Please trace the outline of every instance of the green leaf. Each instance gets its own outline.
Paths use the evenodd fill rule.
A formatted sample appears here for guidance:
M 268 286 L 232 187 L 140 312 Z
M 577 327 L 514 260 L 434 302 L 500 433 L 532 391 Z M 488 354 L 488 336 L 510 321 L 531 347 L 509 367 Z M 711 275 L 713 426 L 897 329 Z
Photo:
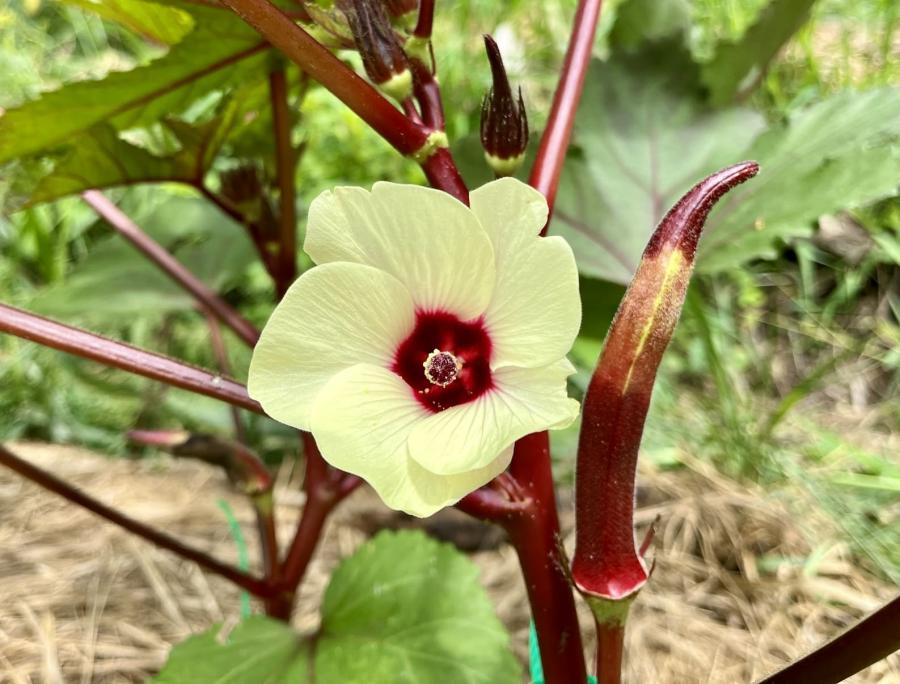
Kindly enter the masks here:
M 64 281 L 38 291 L 29 303 L 28 308 L 44 315 L 99 324 L 120 322 L 139 311 L 143 316 L 159 317 L 172 312 L 194 310 L 194 299 L 119 235 L 111 235 L 92 247 L 90 253 L 69 271 Z M 211 206 L 199 199 L 173 196 L 141 223 L 144 230 L 160 243 L 172 250 L 178 260 L 213 289 L 220 290 L 235 282 L 256 259 L 254 248 L 244 230 Z
M 430 539 L 419 532 L 382 532 L 338 568 L 324 596 L 322 625 L 317 647 L 316 682 L 356 682 L 425 684 L 451 682 L 455 684 L 517 684 L 522 681 L 520 669 L 508 647 L 508 636 L 478 582 L 478 569 L 455 549 Z
M 551 232 L 563 235 L 573 246 L 582 274 L 624 284 L 630 282 L 650 233 L 671 205 L 695 182 L 712 171 L 740 160 L 747 147 L 763 126 L 761 115 L 741 107 L 712 112 L 702 104 L 693 77 L 695 68 L 681 49 L 670 44 L 632 56 L 618 56 L 608 63 L 591 64 L 573 138 L 582 155 L 570 159 L 564 168 Z
M 333 576 L 323 599 L 321 628 L 312 638 L 302 642 L 286 625 L 260 617 L 250 618 L 225 637 L 219 627 L 189 639 L 174 649 L 169 661 L 154 682 L 158 684 L 218 684 L 246 682 L 277 684 L 370 682 L 374 684 L 520 684 L 522 671 L 508 648 L 508 638 L 478 582 L 478 569 L 455 549 L 425 537 L 421 532 L 382 532 L 342 563 Z
M 5 113 L 0 119 L 0 163 L 19 157 L 40 152 L 64 142 L 106 120 L 120 129 L 141 125 L 181 111 L 201 96 L 252 76 L 254 72 L 261 73 L 266 47 L 256 32 L 230 12 L 196 6 L 192 11 L 197 27 L 163 57 L 131 71 L 111 74 L 102 80 L 73 83 Z
M 180 41 L 194 26 L 189 14 L 176 8 L 164 6 L 142 0 L 62 0 L 67 4 L 77 6 L 101 17 L 120 24 L 146 38 L 168 45 L 172 45 Z
M 767 131 L 742 156 L 759 161 L 761 169 L 759 177 L 724 201 L 711 215 L 698 259 L 698 269 L 706 272 L 721 271 L 738 265 L 753 257 L 773 257 L 776 253 L 773 242 L 811 233 L 813 221 L 823 214 L 860 207 L 896 193 L 900 180 L 900 88 L 884 88 L 863 93 L 843 92 L 798 113 L 790 120 Z
M 153 680 L 154 684 L 241 684 L 248 682 L 263 684 L 294 684 L 310 681 L 307 675 L 310 645 L 300 641 L 298 635 L 285 624 L 260 616 L 254 616 L 241 623 L 229 634 L 219 626 L 191 638 L 174 648 L 164 669 Z
M 164 124 L 178 140 L 182 148 L 171 155 L 163 157 L 155 155 L 120 138 L 114 128 L 107 124 L 101 124 L 86 131 L 74 140 L 66 156 L 54 167 L 53 171 L 42 179 L 28 200 L 28 205 L 50 201 L 86 190 L 147 182 L 178 181 L 195 184 L 200 182 L 213 161 L 225 137 L 235 123 L 235 107 L 227 107 L 223 115 L 199 125 L 192 125 L 176 119 L 169 119 Z
M 564 235 L 573 246 L 582 274 L 619 283 L 629 282 L 651 231 L 677 198 L 696 181 L 721 167 L 749 158 L 760 162 L 760 176 L 728 197 L 710 216 L 698 257 L 698 270 L 710 272 L 733 268 L 751 259 L 774 257 L 781 241 L 810 233 L 814 221 L 823 214 L 859 207 L 895 194 L 900 183 L 900 88 L 886 88 L 859 93 L 843 91 L 766 130 L 759 114 L 743 108 L 712 109 L 704 103 L 692 77 L 691 64 L 671 47 L 591 65 L 574 135 L 575 149 L 564 169 L 551 232 Z
M 663 2 L 656 0 L 628 0 L 619 9 L 610 36 L 610 42 L 613 46 L 627 50 L 635 48 L 645 41 L 656 41 L 677 35 L 683 35 L 689 30 L 691 22 L 691 4 L 686 0 L 667 0 Z
M 702 67 L 701 78 L 708 89 L 711 102 L 718 106 L 731 102 L 737 94 L 759 79 L 767 66 L 781 48 L 808 19 L 810 10 L 816 0 L 773 0 L 762 12 L 755 23 L 747 30 L 741 38 L 733 42 L 725 42 L 716 46 L 713 58 Z

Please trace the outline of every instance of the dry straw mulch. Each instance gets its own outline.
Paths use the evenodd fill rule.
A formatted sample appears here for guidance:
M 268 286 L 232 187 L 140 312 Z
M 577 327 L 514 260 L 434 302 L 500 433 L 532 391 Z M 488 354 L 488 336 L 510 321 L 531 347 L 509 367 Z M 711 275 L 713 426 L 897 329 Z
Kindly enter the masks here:
M 836 543 L 813 567 L 785 562 L 772 574 L 757 570 L 760 556 L 802 559 L 823 539 L 806 539 L 800 529 L 815 529 L 816 520 L 796 521 L 778 501 L 728 481 L 697 463 L 688 470 L 641 474 L 639 523 L 646 524 L 659 515 L 655 574 L 634 608 L 627 644 L 628 682 L 747 682 L 798 656 L 889 598 L 895 590 L 858 567 L 846 548 Z M 0 682 L 143 682 L 162 665 L 172 644 L 215 623 L 237 619 L 240 595 L 226 582 L 126 534 L 0 468 Z M 228 561 L 237 556 L 219 501 L 227 500 L 244 526 L 253 553 L 251 510 L 217 472 L 197 463 L 111 460 L 79 449 L 46 445 L 18 444 L 11 449 L 141 519 L 180 536 Z M 387 515 L 369 493 L 358 492 L 336 514 L 304 585 L 296 620 L 299 630 L 313 630 L 317 623 L 316 606 L 332 567 L 371 534 L 374 520 L 397 525 L 398 517 Z M 516 651 L 524 657 L 528 622 L 527 604 L 513 551 L 494 536 L 453 517 L 437 522 L 437 530 L 459 536 L 460 525 L 491 549 L 471 553 L 501 617 L 511 630 Z M 286 469 L 279 477 L 278 500 L 285 543 L 303 499 Z M 858 682 L 900 682 L 900 656 L 895 655 L 854 678 Z M 571 527 L 570 514 L 564 514 L 564 527 Z

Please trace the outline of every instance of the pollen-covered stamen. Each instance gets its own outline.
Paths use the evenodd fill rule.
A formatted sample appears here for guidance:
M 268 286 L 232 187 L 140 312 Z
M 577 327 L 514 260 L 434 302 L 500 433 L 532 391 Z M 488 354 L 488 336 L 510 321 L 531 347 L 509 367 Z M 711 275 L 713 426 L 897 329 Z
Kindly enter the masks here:
M 455 357 L 452 353 L 434 349 L 427 357 L 423 364 L 425 377 L 433 384 L 443 387 L 447 386 L 457 379 L 463 366 L 463 362 Z

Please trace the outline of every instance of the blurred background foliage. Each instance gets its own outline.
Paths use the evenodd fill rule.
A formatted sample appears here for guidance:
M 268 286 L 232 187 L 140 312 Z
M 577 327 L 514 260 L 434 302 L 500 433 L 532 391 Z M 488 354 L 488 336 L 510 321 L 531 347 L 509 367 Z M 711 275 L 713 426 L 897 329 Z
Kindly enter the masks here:
M 900 39 L 897 2 L 882 0 L 607 0 L 552 229 L 572 242 L 581 268 L 586 321 L 573 355 L 582 371 L 573 379 L 573 393 L 582 393 L 616 305 L 660 214 L 698 178 L 718 167 L 749 157 L 762 162 L 761 176 L 729 198 L 712 215 L 683 319 L 664 365 L 645 437 L 644 464 L 657 469 L 711 464 L 730 477 L 755 481 L 790 502 L 800 516 L 824 511 L 839 538 L 847 539 L 881 574 L 900 581 L 900 463 L 898 459 L 900 352 Z M 13 0 L 0 8 L 0 134 L 0 300 L 213 368 L 208 326 L 191 300 L 98 219 L 73 193 L 101 185 L 139 224 L 260 326 L 272 308 L 272 285 L 244 231 L 196 192 L 198 181 L 218 192 L 224 172 L 249 164 L 270 190 L 274 184 L 266 74 L 278 58 L 265 50 L 198 78 L 210 64 L 256 46 L 256 36 L 225 12 L 177 1 Z M 0 338 L 0 439 L 35 439 L 77 443 L 125 456 L 125 430 L 179 426 L 226 434 L 232 429 L 230 411 L 219 403 L 105 369 L 5 336 Z M 435 48 L 453 149 L 471 186 L 490 179 L 476 138 L 481 99 L 490 82 L 480 34 L 490 32 L 499 42 L 513 80 L 524 86 L 533 132 L 544 126 L 575 0 L 489 2 L 485 0 L 440 1 Z M 339 184 L 368 184 L 377 179 L 424 183 L 417 166 L 399 157 L 328 93 L 288 70 L 296 119 L 294 141 L 302 152 L 297 174 L 299 215 L 322 189 Z M 295 448 L 290 431 L 256 416 L 244 416 L 249 442 L 273 460 Z M 575 429 L 554 435 L 560 480 L 571 479 Z M 249 351 L 225 332 L 234 376 L 245 377 Z

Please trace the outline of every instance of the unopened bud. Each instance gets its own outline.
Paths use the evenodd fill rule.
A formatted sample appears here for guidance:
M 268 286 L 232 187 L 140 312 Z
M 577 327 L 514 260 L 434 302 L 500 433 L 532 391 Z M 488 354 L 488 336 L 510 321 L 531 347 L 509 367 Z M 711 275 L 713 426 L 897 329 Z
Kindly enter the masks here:
M 365 69 L 369 77 L 382 91 L 398 100 L 404 100 L 412 93 L 412 77 L 408 62 L 400 41 L 392 26 L 386 9 L 381 0 L 341 0 L 340 6 L 346 16 Z
M 520 87 L 516 98 L 514 98 L 498 46 L 488 34 L 484 36 L 487 54 L 491 67 L 493 84 L 483 101 L 481 120 L 481 138 L 486 160 L 498 176 L 506 176 L 514 174 L 524 159 L 529 137 L 527 117 Z

